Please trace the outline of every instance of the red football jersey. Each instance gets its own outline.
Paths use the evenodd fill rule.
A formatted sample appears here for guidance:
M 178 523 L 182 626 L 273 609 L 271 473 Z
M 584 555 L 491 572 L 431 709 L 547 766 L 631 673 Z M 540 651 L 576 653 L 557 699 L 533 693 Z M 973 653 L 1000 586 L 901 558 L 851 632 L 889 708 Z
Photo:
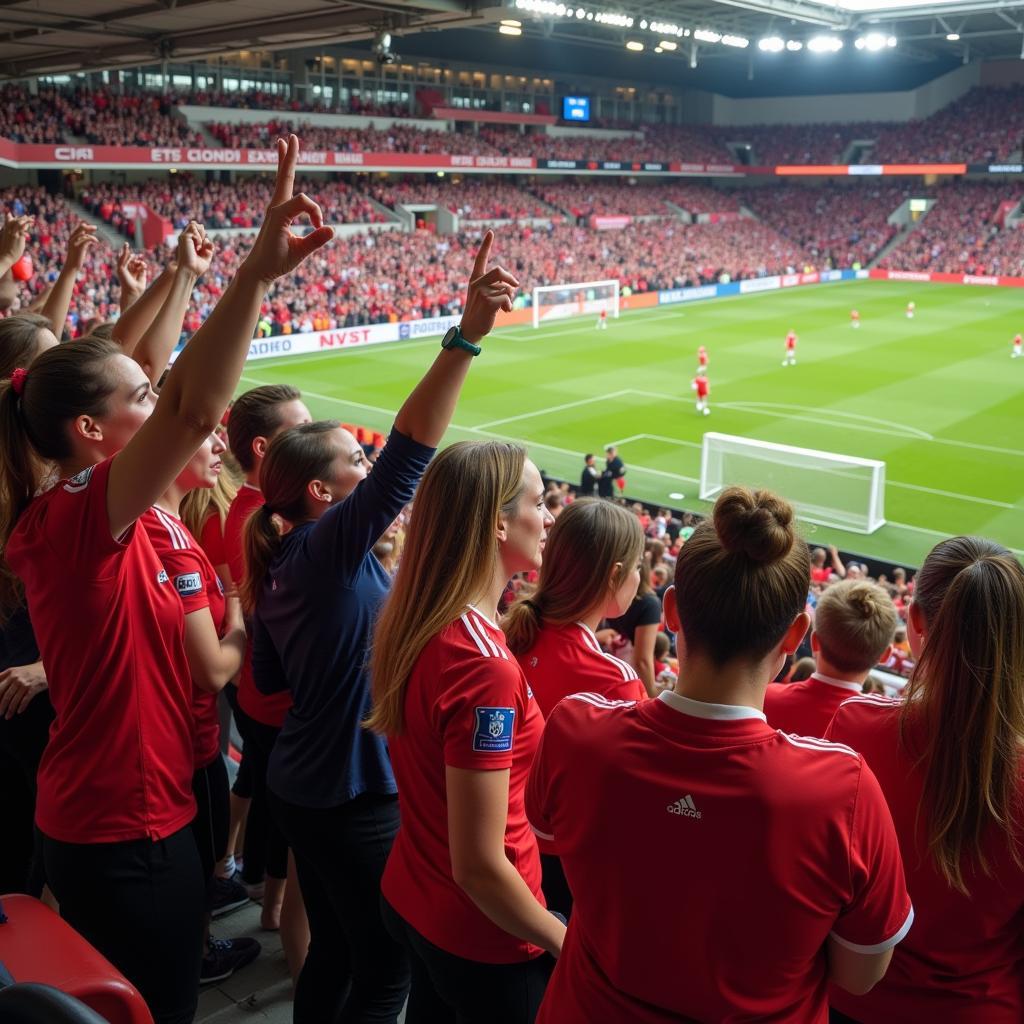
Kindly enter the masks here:
M 859 320 L 859 312 L 856 310 L 851 310 L 850 316 L 852 320 Z
M 823 737 L 827 728 L 840 704 L 863 691 L 861 685 L 814 673 L 809 679 L 793 683 L 769 685 L 765 698 L 764 711 L 770 725 L 784 732 L 805 736 Z
M 581 622 L 562 626 L 545 626 L 538 630 L 534 646 L 517 658 L 542 715 L 546 718 L 560 700 L 572 693 L 584 691 L 596 692 L 611 699 L 641 700 L 646 698 L 646 691 L 634 668 L 626 662 L 604 652 L 592 630 Z
M 180 518 L 154 506 L 140 519 L 181 600 L 185 615 L 208 608 L 219 636 L 224 636 L 226 604 L 222 585 L 209 558 L 199 546 Z M 205 768 L 220 755 L 220 727 L 216 694 L 192 685 L 192 709 L 194 724 L 193 756 L 195 769 Z
M 795 333 L 791 332 L 787 334 L 785 341 L 786 348 L 790 350 L 796 349 L 797 337 Z
M 706 377 L 698 375 L 698 376 L 694 378 L 693 387 L 699 399 L 703 399 L 707 397 L 709 392 L 709 385 Z
M 234 585 L 240 588 L 245 575 L 244 528 L 247 519 L 264 502 L 260 489 L 244 483 L 231 505 L 224 525 L 224 549 Z M 292 703 L 290 692 L 285 691 L 268 696 L 261 693 L 256 687 L 253 679 L 251 658 L 251 641 L 247 641 L 245 656 L 238 684 L 238 701 L 244 712 L 260 723 L 280 728 Z
M 200 546 L 207 555 L 210 561 L 214 566 L 227 564 L 227 556 L 224 541 L 224 527 L 219 513 L 216 509 L 212 509 L 203 523 L 201 533 L 198 539 Z
M 885 978 L 864 998 L 836 990 L 831 993 L 831 1004 L 864 1024 L 918 1024 L 923 1021 L 940 1021 L 944 1024 L 1019 1024 L 1024 1018 L 1024 934 L 1020 926 L 1024 909 L 1024 871 L 1013 859 L 1001 834 L 987 836 L 984 846 L 992 876 L 964 865 L 964 878 L 970 895 L 955 892 L 941 876 L 928 852 L 926 820 L 918 815 L 924 775 L 916 763 L 913 720 L 906 724 L 903 740 L 900 735 L 901 701 L 876 695 L 863 695 L 843 702 L 827 733 L 859 750 L 876 775 L 892 812 L 905 863 L 908 887 L 919 914 L 908 937 L 896 950 Z M 1017 785 L 1024 798 L 1024 776 Z M 1024 835 L 1017 833 L 1017 844 L 1024 844 Z
M 191 678 L 183 646 L 183 608 L 144 528 L 135 522 L 118 541 L 111 538 L 106 497 L 111 458 L 57 484 L 34 500 L 19 519 L 5 553 L 14 572 L 23 582 L 56 716 L 39 768 L 36 822 L 46 836 L 67 843 L 100 843 L 165 838 L 189 823 L 196 812 L 191 788 L 192 762 Z
M 703 346 L 698 349 L 698 359 L 699 365 L 706 365 L 708 361 L 708 358 L 706 349 Z
M 487 918 L 452 878 L 446 798 L 446 767 L 485 771 L 510 769 L 509 804 L 505 836 L 505 853 L 542 904 L 540 860 L 536 842 L 526 817 L 524 795 L 526 782 L 543 727 L 543 718 L 501 630 L 476 610 L 470 609 L 431 640 L 420 655 L 408 682 L 404 705 L 405 729 L 388 741 L 400 798 L 401 825 L 382 878 L 382 893 L 399 914 L 428 941 L 454 955 L 484 963 L 513 963 L 539 956 L 543 951 L 505 932 Z
M 555 841 L 575 903 L 568 934 L 537 1019 L 539 1024 L 627 1021 L 648 1024 L 682 1020 L 824 1023 L 828 1018 L 826 942 L 829 937 L 865 953 L 886 951 L 905 935 L 913 920 L 895 833 L 881 790 L 863 759 L 850 748 L 818 739 L 790 737 L 771 728 L 757 709 L 697 702 L 668 691 L 643 703 L 608 701 L 595 694 L 570 695 L 549 716 L 527 790 L 527 808 L 533 827 Z M 651 875 L 652 858 L 666 869 Z

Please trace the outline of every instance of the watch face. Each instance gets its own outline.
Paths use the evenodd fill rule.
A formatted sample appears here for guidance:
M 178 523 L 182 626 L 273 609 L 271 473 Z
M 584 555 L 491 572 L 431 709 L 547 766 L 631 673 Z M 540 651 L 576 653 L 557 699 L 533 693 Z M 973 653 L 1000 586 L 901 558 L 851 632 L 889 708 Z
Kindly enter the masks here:
M 451 345 L 458 333 L 458 326 L 452 326 L 446 333 L 443 338 L 441 343 L 443 348 L 447 348 Z

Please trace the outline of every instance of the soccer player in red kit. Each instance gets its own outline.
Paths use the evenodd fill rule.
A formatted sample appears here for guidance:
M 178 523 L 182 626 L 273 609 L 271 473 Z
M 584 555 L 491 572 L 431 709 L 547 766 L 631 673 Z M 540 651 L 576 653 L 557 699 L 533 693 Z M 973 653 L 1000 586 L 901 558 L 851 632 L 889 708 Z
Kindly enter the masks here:
M 860 324 L 860 315 L 858 310 L 854 309 L 850 313 L 851 326 L 854 328 L 859 328 Z
M 698 414 L 709 415 L 710 411 L 708 398 L 709 394 L 709 383 L 707 377 L 700 372 L 694 379 L 691 384 L 691 388 L 696 394 L 696 410 Z
M 706 374 L 708 366 L 708 354 L 705 346 L 701 345 L 698 349 L 698 360 L 697 375 Z
M 112 342 L 90 338 L 52 349 L 0 385 L 0 514 L 2 556 L 24 586 L 57 717 L 40 767 L 37 818 L 49 882 L 64 918 L 141 990 L 157 1024 L 188 1024 L 197 1006 L 203 897 L 200 867 L 189 825 L 194 816 L 191 675 L 184 647 L 183 606 L 138 519 L 177 477 L 218 421 L 239 380 L 265 292 L 275 278 L 289 272 L 333 237 L 314 201 L 292 193 L 299 141 L 278 142 L 279 172 L 258 239 L 218 303 L 174 364 L 154 405 L 150 378 Z M 200 265 L 214 250 L 197 225 L 181 232 L 177 270 L 166 301 L 173 346 Z M 60 481 L 43 492 L 36 467 L 54 465 Z M 291 235 L 290 224 L 307 214 L 315 229 L 303 238 Z M 159 377 L 170 348 L 149 370 Z
M 597 329 L 607 329 L 608 324 L 607 321 L 607 311 L 604 309 L 600 309 L 599 316 L 596 325 Z
M 906 1024 L 927 1020 L 950 1024 L 1017 1024 L 1024 1019 L 1024 868 L 1020 856 L 1024 843 L 1024 762 L 1022 758 L 1024 656 L 1020 639 L 1024 618 L 1024 571 L 1016 557 L 1002 546 L 977 537 L 958 537 L 938 543 L 916 575 L 914 597 L 909 609 L 907 634 L 917 662 L 902 702 L 875 695 L 855 696 L 840 706 L 826 736 L 857 748 L 875 773 L 892 812 L 906 868 L 908 887 L 919 914 L 906 940 L 896 949 L 888 975 L 869 993 L 859 997 L 834 989 L 831 1006 L 861 1024 Z
M 1022 348 L 1024 348 L 1024 341 L 1022 341 L 1022 335 L 1018 333 L 1014 338 L 1012 344 L 1011 358 L 1020 358 L 1022 354 Z
M 892 599 L 882 587 L 865 580 L 850 580 L 832 584 L 825 590 L 816 606 L 811 645 L 817 668 L 808 679 L 794 683 L 770 685 L 765 695 L 764 712 L 770 725 L 784 732 L 817 737 L 823 736 L 840 704 L 861 691 L 870 670 L 889 657 L 898 619 Z
M 554 522 L 545 508 L 542 477 L 522 448 L 507 442 L 458 442 L 439 453 L 424 476 L 416 496 L 401 564 L 376 628 L 371 665 L 374 705 L 369 724 L 387 734 L 401 806 L 401 824 L 381 882 L 386 923 L 410 952 L 414 970 L 407 1019 L 412 1024 L 456 1019 L 504 1024 L 531 1024 L 553 963 L 563 942 L 564 925 L 544 907 L 538 849 L 524 811 L 525 784 L 544 724 L 538 705 L 496 621 L 498 603 L 511 575 L 540 567 L 545 535 Z
M 914 301 L 909 301 L 906 308 L 906 315 L 907 319 L 913 319 L 915 314 L 916 309 L 916 305 Z
M 637 516 L 618 505 L 591 499 L 579 499 L 559 516 L 547 539 L 537 589 L 529 598 L 517 601 L 502 622 L 510 650 L 515 654 L 543 716 L 547 717 L 562 698 L 576 691 L 596 692 L 610 699 L 644 700 L 648 693 L 632 665 L 603 651 L 595 632 L 603 619 L 619 617 L 629 609 L 638 590 L 645 539 Z M 548 907 L 568 917 L 573 902 L 554 846 L 539 839 L 543 877 L 543 888 Z
M 809 621 L 804 611 L 809 567 L 807 547 L 795 533 L 793 509 L 772 494 L 731 487 L 717 499 L 712 517 L 700 524 L 679 552 L 674 585 L 665 593 L 665 619 L 680 638 L 680 671 L 676 689 L 641 703 L 608 700 L 597 694 L 572 694 L 549 715 L 527 789 L 527 811 L 534 830 L 556 843 L 575 902 L 566 938 L 538 1017 L 538 1024 L 773 1021 L 826 1024 L 828 982 L 863 993 L 883 976 L 894 948 L 914 921 L 896 836 L 884 798 L 865 760 L 847 746 L 787 735 L 769 727 L 761 710 L 765 689 L 804 636 Z M 662 865 L 656 884 L 642 883 L 654 854 Z
M 796 359 L 795 352 L 798 338 L 794 331 L 790 330 L 787 334 L 785 340 L 785 357 L 782 364 L 784 366 L 796 364 Z

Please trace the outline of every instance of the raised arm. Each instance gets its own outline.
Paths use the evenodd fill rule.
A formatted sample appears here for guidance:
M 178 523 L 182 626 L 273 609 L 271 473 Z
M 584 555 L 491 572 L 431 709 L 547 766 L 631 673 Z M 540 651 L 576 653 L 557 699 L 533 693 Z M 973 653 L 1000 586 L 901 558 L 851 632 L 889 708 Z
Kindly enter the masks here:
M 66 323 L 76 280 L 90 249 L 98 244 L 95 226 L 82 221 L 73 230 L 68 243 L 68 248 L 64 264 L 45 301 L 40 310 L 41 315 L 46 316 L 50 321 L 53 332 L 60 341 Z
M 175 269 L 168 292 L 158 312 L 136 346 L 133 356 L 154 387 L 167 366 L 171 355 L 181 335 L 182 326 L 192 292 L 197 280 L 209 267 L 213 253 L 213 244 L 205 235 L 203 227 L 191 221 L 187 228 L 180 233 L 179 238 Z
M 206 437 L 215 429 L 235 390 L 245 362 L 263 298 L 274 279 L 289 272 L 333 237 L 332 229 L 323 225 L 321 209 L 307 195 L 292 195 L 299 140 L 291 135 L 287 143 L 278 141 L 279 168 L 274 194 L 253 248 L 226 289 L 223 297 L 173 366 L 152 414 L 122 451 L 114 459 L 108 482 L 107 507 L 112 536 L 119 537 L 172 483 Z M 294 220 L 307 215 L 315 229 L 303 238 L 291 233 Z
M 119 305 L 122 316 L 145 293 L 148 277 L 148 266 L 144 257 L 133 252 L 129 244 L 125 241 L 118 255 L 117 264 L 117 275 L 120 286 Z
M 26 215 L 17 217 L 11 217 L 6 220 L 0 233 L 0 276 L 5 275 L 24 253 L 29 229 L 33 222 L 33 217 Z
M 396 416 L 395 429 L 424 445 L 435 448 L 442 438 L 453 416 L 458 397 L 473 357 L 468 351 L 454 348 L 441 351 L 426 374 L 406 400 Z M 476 255 L 461 322 L 461 332 L 468 342 L 477 344 L 492 330 L 498 310 L 511 311 L 519 281 L 500 266 L 486 270 L 494 237 L 493 232 L 487 231 Z

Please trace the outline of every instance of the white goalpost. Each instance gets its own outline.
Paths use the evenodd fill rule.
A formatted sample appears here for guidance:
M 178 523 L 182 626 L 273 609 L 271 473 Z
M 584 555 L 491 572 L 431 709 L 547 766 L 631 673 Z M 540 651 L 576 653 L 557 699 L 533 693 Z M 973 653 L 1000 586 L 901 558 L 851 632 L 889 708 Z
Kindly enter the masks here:
M 770 489 L 789 500 L 803 519 L 820 525 L 869 534 L 884 525 L 885 462 L 866 459 L 717 433 L 706 433 L 703 438 L 699 497 L 711 502 L 727 487 L 735 485 Z
M 584 315 L 598 316 L 602 310 L 612 317 L 618 318 L 620 309 L 620 289 L 618 279 L 588 282 L 561 284 L 535 287 L 532 294 L 533 328 L 539 328 L 542 322 Z

